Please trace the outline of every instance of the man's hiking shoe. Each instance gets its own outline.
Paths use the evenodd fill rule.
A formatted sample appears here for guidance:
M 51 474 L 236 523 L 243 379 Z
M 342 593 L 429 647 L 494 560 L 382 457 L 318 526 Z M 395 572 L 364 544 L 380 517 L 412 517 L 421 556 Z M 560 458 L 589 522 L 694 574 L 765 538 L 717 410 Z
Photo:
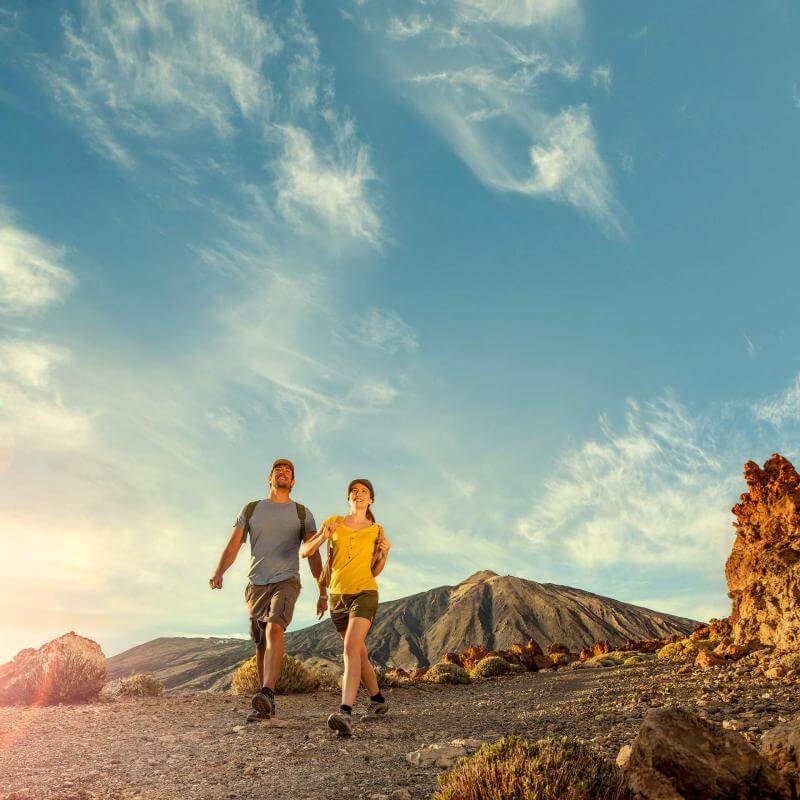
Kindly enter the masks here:
M 246 723 L 257 723 L 268 718 L 260 714 L 258 711 L 252 710 L 248 715 L 246 719 Z
M 343 712 L 335 712 L 328 717 L 327 722 L 329 728 L 337 732 L 341 736 L 352 736 L 352 723 L 351 716 Z
M 366 722 L 385 716 L 388 711 L 388 701 L 380 702 L 370 701 L 365 713 L 361 717 L 362 721 Z
M 251 704 L 254 711 L 261 715 L 261 719 L 268 719 L 275 715 L 275 708 L 274 701 L 265 692 L 258 692 L 251 697 Z

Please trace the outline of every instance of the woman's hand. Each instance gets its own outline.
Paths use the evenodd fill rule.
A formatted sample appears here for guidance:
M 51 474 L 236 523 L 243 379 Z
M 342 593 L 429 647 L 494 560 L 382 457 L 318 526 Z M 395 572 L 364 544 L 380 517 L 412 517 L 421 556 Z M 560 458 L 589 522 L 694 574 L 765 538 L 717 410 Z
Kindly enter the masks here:
M 388 555 L 391 545 L 387 538 L 383 537 L 378 543 L 377 547 L 379 558 L 385 559 Z

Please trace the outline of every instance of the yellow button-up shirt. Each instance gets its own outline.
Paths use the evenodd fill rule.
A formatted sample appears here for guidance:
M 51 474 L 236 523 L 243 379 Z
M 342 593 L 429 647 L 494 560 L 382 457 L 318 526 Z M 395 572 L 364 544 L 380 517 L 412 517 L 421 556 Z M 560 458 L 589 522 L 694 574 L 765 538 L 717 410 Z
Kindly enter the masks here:
M 333 556 L 331 568 L 331 579 L 328 589 L 331 594 L 357 594 L 363 591 L 378 589 L 372 569 L 376 543 L 379 535 L 379 527 L 376 523 L 359 530 L 354 530 L 340 523 L 331 537 L 333 548 Z M 332 517 L 325 520 L 325 524 L 335 524 L 338 518 Z

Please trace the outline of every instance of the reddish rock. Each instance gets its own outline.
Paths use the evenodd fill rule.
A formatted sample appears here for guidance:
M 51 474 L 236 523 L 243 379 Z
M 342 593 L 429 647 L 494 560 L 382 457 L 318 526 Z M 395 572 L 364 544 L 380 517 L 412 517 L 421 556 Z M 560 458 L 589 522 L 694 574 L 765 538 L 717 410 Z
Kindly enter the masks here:
M 754 640 L 788 650 L 800 648 L 800 476 L 791 463 L 776 453 L 761 468 L 752 460 L 745 465 L 744 474 L 749 490 L 732 510 L 737 519 L 734 525 L 738 533 L 726 565 L 726 576 L 733 605 L 730 622 L 735 642 L 746 644 Z
M 722 656 L 707 650 L 700 650 L 697 655 L 694 662 L 695 666 L 699 667 L 703 669 L 708 669 L 713 667 L 722 665 L 726 663 L 726 659 Z
M 546 651 L 548 655 L 561 654 L 569 654 L 570 650 L 568 646 L 558 642 L 548 644 Z
M 409 672 L 404 669 L 400 667 L 395 667 L 387 670 L 387 675 L 398 678 L 402 679 L 406 679 L 410 678 Z
M 418 668 L 410 671 L 410 680 L 420 680 L 424 677 L 428 670 L 427 668 Z
M 499 655 L 510 663 L 518 664 L 531 672 L 538 670 L 537 659 L 543 655 L 540 646 L 533 640 L 529 640 L 526 645 L 514 644 L 509 648 L 505 650 L 499 651 Z
M 96 642 L 71 632 L 47 643 L 37 650 L 30 648 L 23 650 L 10 662 L 0 667 L 0 705 L 49 705 L 61 703 L 83 702 L 96 698 L 106 681 L 106 659 L 100 647 Z
M 760 753 L 771 765 L 785 776 L 794 786 L 796 795 L 800 796 L 800 719 L 796 719 L 787 723 L 774 727 L 763 735 L 759 747 Z
M 549 656 L 542 655 L 534 656 L 534 663 L 537 670 L 553 669 L 553 664 Z
M 450 663 L 456 664 L 463 667 L 463 662 L 462 658 L 460 654 L 451 652 L 447 652 L 443 657 L 443 661 Z
M 468 648 L 460 654 L 462 665 L 466 670 L 471 671 L 477 664 L 481 660 L 485 657 L 491 654 L 491 652 L 481 645 L 477 645 Z
M 706 639 L 710 638 L 711 632 L 709 625 L 698 625 L 692 632 L 689 637 L 691 640 Z
M 585 661 L 592 657 L 592 650 L 589 648 L 582 648 L 579 652 L 579 661 Z
M 603 655 L 613 651 L 613 649 L 609 642 L 607 640 L 594 643 L 591 648 L 591 657 Z
M 642 800 L 677 798 L 681 800 L 792 800 L 792 791 L 786 778 L 770 765 L 740 734 L 709 723 L 688 712 L 674 709 L 649 709 L 633 742 L 626 770 L 630 781 Z

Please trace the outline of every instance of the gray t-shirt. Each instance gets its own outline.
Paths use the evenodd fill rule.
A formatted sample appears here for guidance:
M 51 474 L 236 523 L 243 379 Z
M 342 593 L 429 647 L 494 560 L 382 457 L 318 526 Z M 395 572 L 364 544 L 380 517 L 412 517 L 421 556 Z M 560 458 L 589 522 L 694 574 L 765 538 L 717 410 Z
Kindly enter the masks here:
M 249 578 L 253 584 L 264 585 L 281 581 L 294 577 L 299 577 L 299 553 L 301 525 L 297 513 L 296 504 L 292 501 L 286 503 L 276 502 L 265 499 L 258 502 L 250 519 L 250 536 L 251 552 Z M 305 534 L 316 532 L 316 523 L 310 510 L 306 507 Z M 236 519 L 233 527 L 245 529 L 245 506 Z

